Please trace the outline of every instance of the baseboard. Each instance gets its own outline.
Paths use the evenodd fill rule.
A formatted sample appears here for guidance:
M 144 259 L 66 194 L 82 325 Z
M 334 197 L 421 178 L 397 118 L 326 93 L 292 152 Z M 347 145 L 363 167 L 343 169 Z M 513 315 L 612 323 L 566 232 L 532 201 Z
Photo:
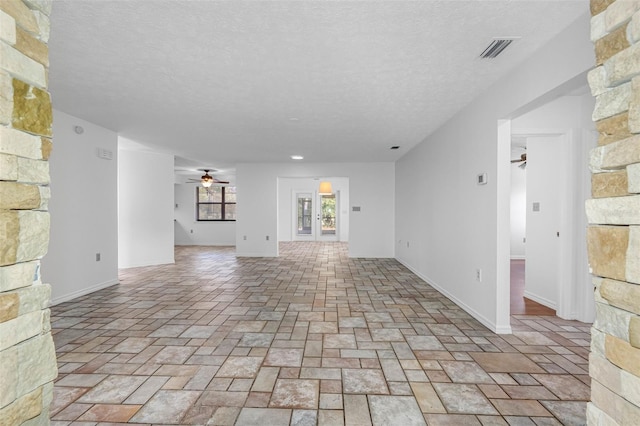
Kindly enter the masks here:
M 443 287 L 439 285 L 433 280 L 418 271 L 409 264 L 400 259 L 396 258 L 396 260 L 406 267 L 412 272 L 432 287 L 456 304 L 490 330 L 497 334 L 512 334 L 511 326 L 505 326 L 497 327 L 495 323 L 466 304 L 450 293 Z
M 159 260 L 146 260 L 127 264 L 121 265 L 119 262 L 118 267 L 119 269 L 123 269 L 140 267 L 153 266 L 172 264 L 175 264 L 175 258 L 169 258 L 171 259 Z
M 526 256 L 522 255 L 511 255 L 510 258 L 512 260 L 526 260 Z
M 370 253 L 363 254 L 353 253 L 349 253 L 347 257 L 357 259 L 355 258 L 364 259 L 394 259 L 394 256 L 386 254 L 382 255 L 383 254 L 377 255 L 373 255 Z
M 536 295 L 529 292 L 529 291 L 525 290 L 524 293 L 524 297 L 534 301 L 547 307 L 554 310 L 557 310 L 557 304 L 554 302 L 542 297 Z
M 175 243 L 174 246 L 179 247 L 190 247 L 194 246 L 211 247 L 235 247 L 235 241 L 231 243 L 192 243 L 194 242 L 186 243 Z
M 57 305 L 94 292 L 115 285 L 119 284 L 119 279 L 114 279 L 98 284 L 78 290 L 68 294 L 52 298 L 51 303 L 52 306 Z

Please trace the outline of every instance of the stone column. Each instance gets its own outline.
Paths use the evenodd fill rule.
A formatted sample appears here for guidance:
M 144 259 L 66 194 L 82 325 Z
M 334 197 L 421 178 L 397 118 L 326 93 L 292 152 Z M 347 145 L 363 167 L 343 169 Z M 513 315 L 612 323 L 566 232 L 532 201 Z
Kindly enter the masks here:
M 49 406 L 52 399 L 53 381 L 57 374 L 54 345 L 50 329 L 50 286 L 41 282 L 39 268 L 40 260 L 47 251 L 49 239 L 49 174 L 48 159 L 52 144 L 52 108 L 47 88 L 49 20 L 52 2 L 48 0 L 0 0 L 0 425 L 40 425 L 49 423 Z
M 589 83 L 596 102 L 593 118 L 599 133 L 599 146 L 592 151 L 590 162 L 592 173 L 593 199 L 587 201 L 589 262 L 594 276 L 596 307 L 596 319 L 592 329 L 592 339 L 590 359 L 591 397 L 587 412 L 588 423 L 592 425 L 640 425 L 640 194 L 640 99 L 640 0 L 591 0 L 591 38 L 595 44 L 596 66 L 589 74 Z

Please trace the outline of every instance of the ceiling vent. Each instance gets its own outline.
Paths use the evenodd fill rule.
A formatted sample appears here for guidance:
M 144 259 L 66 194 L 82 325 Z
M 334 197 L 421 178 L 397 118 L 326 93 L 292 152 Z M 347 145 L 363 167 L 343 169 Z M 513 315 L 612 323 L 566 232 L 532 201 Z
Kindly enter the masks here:
M 484 50 L 480 56 L 480 58 L 487 59 L 491 59 L 495 58 L 505 50 L 516 38 L 499 38 L 493 40 L 489 46 Z

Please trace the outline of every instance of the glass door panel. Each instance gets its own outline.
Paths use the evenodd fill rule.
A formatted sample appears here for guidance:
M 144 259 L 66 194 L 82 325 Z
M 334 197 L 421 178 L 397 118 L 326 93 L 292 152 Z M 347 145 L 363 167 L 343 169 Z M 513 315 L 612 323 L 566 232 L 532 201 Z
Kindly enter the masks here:
M 298 236 L 313 236 L 313 197 L 309 194 L 297 194 L 297 226 L 296 231 Z
M 335 194 L 322 194 L 321 197 L 321 235 L 336 235 L 336 198 Z

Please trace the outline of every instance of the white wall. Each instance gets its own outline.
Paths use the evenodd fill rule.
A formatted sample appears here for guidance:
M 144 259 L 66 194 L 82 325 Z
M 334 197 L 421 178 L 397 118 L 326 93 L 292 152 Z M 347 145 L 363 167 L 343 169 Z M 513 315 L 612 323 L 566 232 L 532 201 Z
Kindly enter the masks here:
M 510 131 L 507 119 L 553 92 L 556 88 L 577 77 L 583 78 L 594 62 L 593 47 L 589 40 L 589 17 L 587 13 L 489 90 L 470 104 L 396 163 L 396 258 L 453 300 L 492 330 L 503 334 L 511 331 L 508 304 L 510 227 L 509 223 L 510 171 Z M 488 184 L 476 185 L 477 173 L 488 173 Z M 476 269 L 482 269 L 482 282 L 476 281 Z
M 118 266 L 122 268 L 161 264 L 174 263 L 174 159 L 172 155 L 147 151 L 119 149 L 118 182 Z
M 518 166 L 522 163 L 513 163 L 511 166 L 511 208 L 510 212 L 511 224 L 511 259 L 524 259 L 526 251 L 525 249 L 526 227 L 526 215 L 527 197 L 526 184 L 527 168 L 523 169 Z
M 293 230 L 297 222 L 297 219 L 294 214 L 293 195 L 294 191 L 309 192 L 317 192 L 319 185 L 319 179 L 311 178 L 280 178 L 278 181 L 278 241 L 293 241 Z M 344 242 L 348 241 L 349 235 L 349 179 L 337 177 L 322 177 L 320 180 L 332 182 L 332 191 L 339 193 L 338 200 L 338 240 Z
M 349 178 L 349 256 L 354 257 L 375 257 L 382 258 L 394 256 L 394 163 L 289 163 L 263 164 L 243 163 L 236 166 L 237 192 L 236 252 L 238 256 L 278 256 L 278 178 L 334 176 Z M 361 212 L 352 212 L 352 206 L 361 206 Z
M 219 246 L 231 246 L 235 245 L 236 233 L 236 222 L 232 221 L 196 221 L 196 184 L 175 184 L 174 187 L 175 200 L 174 213 L 175 220 L 174 224 L 175 240 L 175 245 L 196 245 Z
M 50 283 L 52 287 L 52 304 L 60 303 L 117 283 L 118 279 L 117 210 L 117 134 L 111 131 L 54 109 L 53 140 L 53 151 L 49 161 L 50 168 L 52 197 L 50 202 L 51 234 L 48 253 L 42 260 L 42 280 Z M 109 149 L 113 154 L 113 160 L 99 159 L 96 153 L 97 148 Z M 74 126 L 80 126 L 85 130 L 81 135 L 74 132 Z M 100 253 L 101 260 L 96 262 L 96 253 Z

